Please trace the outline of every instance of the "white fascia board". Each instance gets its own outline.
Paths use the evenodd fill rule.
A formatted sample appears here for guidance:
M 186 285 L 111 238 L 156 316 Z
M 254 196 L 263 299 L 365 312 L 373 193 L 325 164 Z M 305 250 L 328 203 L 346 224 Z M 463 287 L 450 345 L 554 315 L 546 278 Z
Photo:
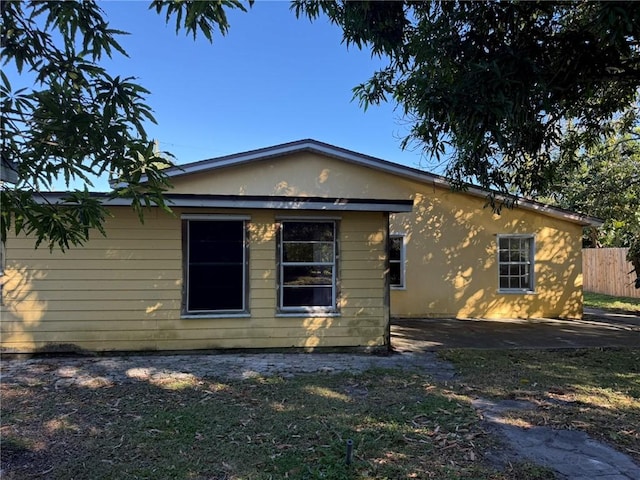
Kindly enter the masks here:
M 400 213 L 401 212 L 410 212 L 413 206 L 411 200 L 397 200 L 355 199 L 304 197 L 293 198 L 279 197 L 268 197 L 230 196 L 165 194 L 165 202 L 172 207 L 211 208 L 256 209 L 291 210 L 355 211 Z M 41 203 L 66 204 L 63 200 L 68 194 L 64 192 L 47 192 L 35 198 Z M 108 194 L 101 193 L 93 194 L 94 198 L 102 198 L 102 204 L 106 206 L 131 206 L 131 200 L 126 198 L 109 198 Z
M 537 212 L 555 218 L 573 222 L 585 227 L 589 226 L 596 227 L 601 227 L 605 222 L 595 217 L 584 215 L 548 205 L 541 203 L 524 199 L 518 199 L 517 206 L 529 210 Z
M 332 199 L 328 198 L 324 201 L 320 201 L 302 198 L 289 200 L 285 199 L 250 199 L 239 196 L 227 199 L 203 198 L 190 199 L 186 198 L 168 198 L 167 203 L 173 207 L 227 208 L 244 209 L 302 210 L 348 211 L 387 212 L 409 212 L 413 209 L 411 204 L 404 202 L 382 202 Z

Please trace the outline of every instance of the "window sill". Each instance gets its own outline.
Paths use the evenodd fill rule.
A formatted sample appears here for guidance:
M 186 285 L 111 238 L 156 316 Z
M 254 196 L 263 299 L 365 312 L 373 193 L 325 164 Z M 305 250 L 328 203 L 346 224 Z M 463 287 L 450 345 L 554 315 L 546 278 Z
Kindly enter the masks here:
M 233 318 L 251 318 L 251 314 L 246 312 L 241 312 L 239 313 L 216 313 L 194 314 L 183 314 L 179 317 L 182 319 L 210 319 Z
M 391 286 L 390 289 L 392 290 L 401 291 L 405 291 L 407 290 L 406 286 Z
M 313 317 L 340 317 L 342 313 L 338 312 L 328 312 L 306 311 L 296 311 L 294 312 L 278 312 L 275 314 L 276 318 L 299 318 L 306 317 L 304 318 Z
M 527 290 L 506 290 L 502 289 L 501 291 L 499 288 L 498 292 L 499 294 L 514 295 L 537 295 L 537 291 Z

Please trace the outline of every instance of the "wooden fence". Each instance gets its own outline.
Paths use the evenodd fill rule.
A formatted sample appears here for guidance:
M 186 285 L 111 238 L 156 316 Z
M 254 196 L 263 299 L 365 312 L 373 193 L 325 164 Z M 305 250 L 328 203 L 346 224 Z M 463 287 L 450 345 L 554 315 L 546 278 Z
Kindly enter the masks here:
M 590 248 L 582 250 L 583 274 L 583 288 L 585 291 L 597 293 L 635 298 L 640 298 L 640 289 L 634 288 L 635 273 L 629 274 L 633 269 L 632 264 L 626 260 L 627 248 Z

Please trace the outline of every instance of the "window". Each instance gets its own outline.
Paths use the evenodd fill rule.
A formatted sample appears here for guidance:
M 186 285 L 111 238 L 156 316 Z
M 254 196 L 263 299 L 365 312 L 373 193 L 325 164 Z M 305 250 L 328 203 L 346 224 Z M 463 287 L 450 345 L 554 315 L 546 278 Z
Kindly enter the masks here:
M 400 235 L 390 235 L 389 252 L 389 275 L 391 287 L 398 288 L 405 288 L 405 283 L 404 260 L 405 256 L 404 241 L 404 236 Z
M 185 294 L 183 300 L 183 311 L 187 314 L 227 313 L 241 313 L 247 311 L 247 256 L 246 223 L 244 219 L 219 219 L 200 217 L 200 218 L 184 220 L 185 268 Z
M 515 292 L 532 292 L 534 289 L 534 237 L 529 235 L 499 235 L 498 240 L 499 286 L 500 291 Z
M 279 309 L 284 312 L 291 311 L 335 311 L 337 275 L 336 268 L 336 222 L 332 221 L 282 221 L 279 232 Z
M 5 250 L 5 243 L 0 241 L 0 305 L 4 305 L 4 283 L 3 279 L 5 267 L 5 261 L 6 257 Z

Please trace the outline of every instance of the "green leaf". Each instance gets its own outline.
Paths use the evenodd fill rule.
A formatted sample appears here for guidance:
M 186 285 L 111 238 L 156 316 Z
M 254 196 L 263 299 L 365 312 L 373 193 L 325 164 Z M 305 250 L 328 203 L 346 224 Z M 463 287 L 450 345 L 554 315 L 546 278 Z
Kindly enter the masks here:
M 134 210 L 142 216 L 146 207 L 155 206 L 170 211 L 162 196 L 169 186 L 165 168 L 172 164 L 170 155 L 159 155 L 147 138 L 145 124 L 156 121 L 146 99 L 150 92 L 133 77 L 112 77 L 100 62 L 104 55 L 128 55 L 117 39 L 127 33 L 111 26 L 98 2 L 90 1 L 42 2 L 3 2 L 1 30 L 3 63 L 12 65 L 20 73 L 28 69 L 35 74 L 35 87 L 13 92 L 7 75 L 0 71 L 2 158 L 17 166 L 19 181 L 15 186 L 4 185 L 1 191 L 0 233 L 5 240 L 9 230 L 34 236 L 37 245 L 45 244 L 65 250 L 72 245 L 82 244 L 96 231 L 104 234 L 103 223 L 108 213 L 98 199 L 85 190 L 71 193 L 61 204 L 51 205 L 38 192 L 51 188 L 55 181 L 64 180 L 67 186 L 77 180 L 89 187 L 92 176 L 108 173 L 121 183 L 112 195 L 131 198 Z M 165 11 L 167 20 L 176 19 L 176 28 L 194 36 L 199 31 L 211 42 L 215 29 L 225 34 L 229 27 L 225 9 L 246 10 L 245 4 L 235 0 L 221 0 L 214 2 L 172 1 L 154 2 L 150 5 L 159 13 Z

